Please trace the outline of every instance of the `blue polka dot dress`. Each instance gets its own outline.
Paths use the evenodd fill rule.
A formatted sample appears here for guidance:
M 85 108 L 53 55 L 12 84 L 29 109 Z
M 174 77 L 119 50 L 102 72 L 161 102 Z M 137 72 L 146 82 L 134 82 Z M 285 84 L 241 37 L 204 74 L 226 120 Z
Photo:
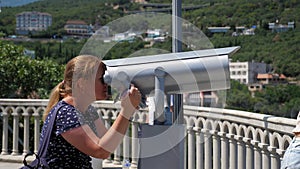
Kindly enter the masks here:
M 70 105 L 64 101 L 59 101 L 49 113 L 44 123 L 41 135 L 40 141 L 42 141 L 44 137 L 45 130 L 48 126 L 49 120 L 52 116 L 54 108 L 55 109 L 62 105 L 61 109 L 57 113 L 56 120 L 52 130 L 50 140 L 47 151 L 48 163 L 51 169 L 57 169 L 55 168 L 64 169 L 70 168 L 75 169 L 92 169 L 91 160 L 90 156 L 86 155 L 70 144 L 60 135 L 65 132 L 78 127 L 87 123 L 96 134 L 96 127 L 94 121 L 99 117 L 96 111 L 90 106 L 87 113 L 82 113 L 77 110 L 74 106 Z

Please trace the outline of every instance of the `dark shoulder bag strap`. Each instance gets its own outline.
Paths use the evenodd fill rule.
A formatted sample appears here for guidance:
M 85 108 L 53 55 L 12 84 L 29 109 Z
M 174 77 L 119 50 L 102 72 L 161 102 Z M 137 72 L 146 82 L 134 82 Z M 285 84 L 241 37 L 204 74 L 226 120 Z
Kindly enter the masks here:
M 44 135 L 44 137 L 40 145 L 39 144 L 38 155 L 40 157 L 46 157 L 46 154 L 47 150 L 50 140 L 51 134 L 55 121 L 57 114 L 57 113 L 60 109 L 62 107 L 61 102 L 59 102 L 57 107 L 54 111 L 51 118 L 50 119 Z
M 39 161 L 36 163 L 40 164 L 40 160 L 41 160 L 46 157 L 47 150 L 50 140 L 51 134 L 55 121 L 57 114 L 57 112 L 61 109 L 59 108 L 63 107 L 59 101 L 57 108 L 54 111 L 52 115 L 52 116 L 49 121 L 48 126 L 46 129 L 44 137 L 42 141 L 39 146 L 38 150 L 38 154 L 36 155 L 34 152 L 33 154 L 35 154 L 36 158 Z M 26 158 L 30 155 L 32 155 L 32 154 L 28 154 L 24 157 L 23 162 L 23 163 L 26 167 L 31 168 L 35 168 L 27 164 Z

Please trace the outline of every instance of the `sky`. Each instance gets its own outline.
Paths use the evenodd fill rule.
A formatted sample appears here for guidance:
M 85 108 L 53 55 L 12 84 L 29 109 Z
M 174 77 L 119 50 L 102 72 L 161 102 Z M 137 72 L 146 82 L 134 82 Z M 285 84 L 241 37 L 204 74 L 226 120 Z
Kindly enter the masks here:
M 0 6 L 2 7 L 11 6 L 11 7 L 24 5 L 32 2 L 39 1 L 37 0 L 0 0 Z

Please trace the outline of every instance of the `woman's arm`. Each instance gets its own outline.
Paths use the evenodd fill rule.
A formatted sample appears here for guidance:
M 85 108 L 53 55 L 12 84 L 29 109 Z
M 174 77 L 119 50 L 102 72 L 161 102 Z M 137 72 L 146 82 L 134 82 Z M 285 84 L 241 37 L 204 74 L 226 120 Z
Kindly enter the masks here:
M 132 115 L 140 102 L 141 96 L 137 88 L 131 87 L 129 92 L 121 101 L 121 110 L 118 116 L 111 127 L 105 133 L 101 138 L 97 137 L 88 125 L 84 125 L 66 132 L 62 133 L 63 138 L 71 144 L 82 152 L 93 157 L 100 158 L 104 159 L 110 156 L 110 155 L 117 147 L 121 143 L 129 125 L 129 119 Z M 96 123 L 101 128 L 105 127 L 103 123 Z
M 98 119 L 94 121 L 94 123 L 96 126 L 97 133 L 99 138 L 101 138 L 107 131 L 108 130 L 104 124 L 102 118 L 101 117 L 99 118 Z
M 119 115 L 115 121 L 110 129 L 104 134 L 102 138 L 97 137 L 95 134 L 88 125 L 84 125 L 66 132 L 62 133 L 63 138 L 79 150 L 84 153 L 90 156 L 97 158 L 105 159 L 109 157 L 112 152 L 114 151 L 121 142 L 122 141 L 127 129 L 129 125 L 129 120 L 124 117 L 120 115 Z

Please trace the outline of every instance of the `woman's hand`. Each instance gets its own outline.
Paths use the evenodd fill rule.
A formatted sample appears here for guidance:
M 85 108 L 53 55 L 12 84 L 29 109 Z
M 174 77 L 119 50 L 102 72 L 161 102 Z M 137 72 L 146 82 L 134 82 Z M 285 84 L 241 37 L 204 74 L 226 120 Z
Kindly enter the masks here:
M 120 113 L 125 117 L 129 119 L 131 117 L 135 110 L 139 108 L 139 104 L 141 101 L 141 94 L 139 90 L 133 85 L 131 85 L 131 88 L 130 88 L 125 96 L 121 98 L 121 108 L 124 110 Z

